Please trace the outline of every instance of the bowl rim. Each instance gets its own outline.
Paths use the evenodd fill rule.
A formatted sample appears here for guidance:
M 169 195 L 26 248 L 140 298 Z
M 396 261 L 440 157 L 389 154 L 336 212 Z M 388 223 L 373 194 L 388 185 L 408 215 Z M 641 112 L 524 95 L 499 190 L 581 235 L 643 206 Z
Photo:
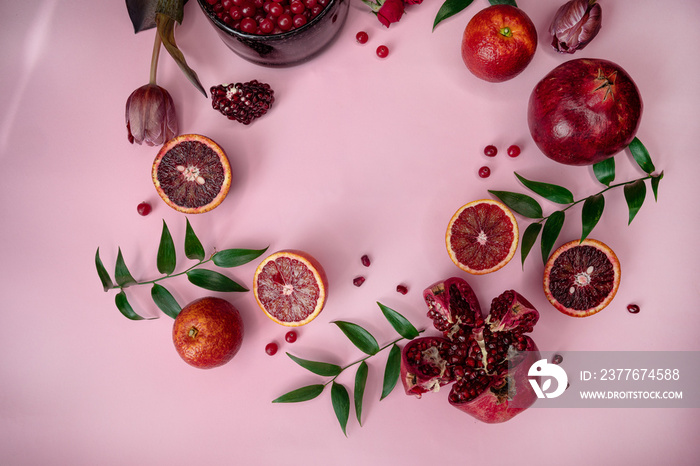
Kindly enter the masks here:
M 244 39 L 250 41 L 280 41 L 301 34 L 319 22 L 327 15 L 334 4 L 346 2 L 349 4 L 348 0 L 328 0 L 328 3 L 320 13 L 310 21 L 301 27 L 285 32 L 277 34 L 266 34 L 268 35 L 246 33 L 232 28 L 223 22 L 214 14 L 207 9 L 204 4 L 205 0 L 197 0 L 197 2 L 204 13 L 217 28 L 231 36 Z

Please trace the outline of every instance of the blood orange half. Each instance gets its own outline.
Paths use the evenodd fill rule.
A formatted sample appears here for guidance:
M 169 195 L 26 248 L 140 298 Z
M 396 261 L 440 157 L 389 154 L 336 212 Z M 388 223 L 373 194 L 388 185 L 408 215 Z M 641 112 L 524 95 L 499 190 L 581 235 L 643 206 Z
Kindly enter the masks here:
M 254 278 L 254 294 L 258 304 L 268 317 L 277 323 L 286 326 L 293 327 L 307 324 L 319 314 L 325 305 L 327 293 L 327 280 L 325 272 L 320 264 L 311 256 L 305 252 L 293 250 L 285 250 L 274 253 L 263 260 L 257 268 Z
M 543 283 L 545 294 L 554 307 L 563 313 L 575 317 L 584 317 L 592 315 L 603 309 L 612 301 L 619 287 L 621 272 L 619 260 L 611 249 L 602 242 L 592 239 L 586 239 L 582 242 L 575 240 L 565 244 L 555 251 L 548 260 L 545 267 Z
M 471 202 L 461 207 L 453 216 L 449 223 L 446 234 L 446 245 L 450 257 L 457 266 L 468 273 L 480 275 L 496 271 L 506 265 L 513 257 L 517 248 L 519 232 L 517 222 L 511 211 L 501 202 L 486 199 Z
M 178 136 L 165 143 L 157 155 L 152 168 L 152 178 L 156 189 L 161 198 L 171 207 L 181 212 L 190 214 L 207 212 L 218 206 L 228 194 L 231 182 L 231 168 L 226 154 L 219 145 L 207 137 L 195 134 L 187 134 Z

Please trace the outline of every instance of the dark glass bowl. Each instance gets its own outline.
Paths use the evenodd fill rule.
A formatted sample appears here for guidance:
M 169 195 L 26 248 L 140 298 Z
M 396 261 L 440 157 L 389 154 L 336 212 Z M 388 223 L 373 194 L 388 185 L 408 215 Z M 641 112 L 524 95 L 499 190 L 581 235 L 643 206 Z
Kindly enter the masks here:
M 208 9 L 205 0 L 197 0 L 202 10 L 216 30 L 223 42 L 236 54 L 249 61 L 260 65 L 274 67 L 283 67 L 295 65 L 305 62 L 322 52 L 336 37 L 343 25 L 347 16 L 350 0 L 330 0 L 324 10 L 302 27 L 284 33 L 267 35 L 248 34 L 232 28 L 225 24 L 212 12 Z

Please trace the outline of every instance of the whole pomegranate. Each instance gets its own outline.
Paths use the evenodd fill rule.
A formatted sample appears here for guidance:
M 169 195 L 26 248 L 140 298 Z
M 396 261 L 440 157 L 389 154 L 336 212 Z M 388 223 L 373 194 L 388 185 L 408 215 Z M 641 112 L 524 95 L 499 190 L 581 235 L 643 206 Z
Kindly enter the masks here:
M 558 162 L 570 165 L 591 165 L 611 157 L 629 145 L 634 138 L 639 127 L 643 106 L 640 94 L 634 81 L 619 65 L 606 60 L 585 58 L 568 61 L 555 68 L 538 83 L 531 94 L 528 107 L 528 124 L 533 140 L 545 155 Z
M 192 366 L 203 369 L 218 367 L 230 361 L 240 349 L 244 332 L 243 322 L 237 309 L 226 300 L 215 297 L 205 297 L 194 301 L 185 306 L 174 321 L 172 336 L 175 348 L 183 360 Z
M 419 397 L 427 391 L 437 391 L 440 387 L 454 382 L 448 398 L 450 404 L 486 423 L 505 422 L 535 403 L 536 395 L 527 379 L 529 367 L 540 358 L 539 350 L 532 339 L 524 333 L 531 332 L 539 317 L 538 311 L 518 293 L 512 290 L 506 291 L 492 301 L 490 314 L 484 319 L 475 294 L 467 282 L 457 276 L 434 284 L 424 291 L 424 298 L 429 309 L 428 314 L 437 330 L 442 332 L 441 336 L 419 337 L 406 344 L 402 352 L 401 377 L 406 393 Z

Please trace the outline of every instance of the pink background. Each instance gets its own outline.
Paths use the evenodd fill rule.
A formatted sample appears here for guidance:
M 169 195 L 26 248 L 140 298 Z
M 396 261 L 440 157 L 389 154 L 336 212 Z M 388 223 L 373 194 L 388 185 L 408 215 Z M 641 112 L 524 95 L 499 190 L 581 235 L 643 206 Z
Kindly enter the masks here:
M 331 294 L 322 315 L 300 330 L 296 344 L 283 343 L 286 329 L 269 321 L 257 307 L 252 293 L 218 295 L 173 278 L 168 286 L 181 304 L 210 294 L 224 296 L 240 309 L 247 329 L 243 347 L 232 363 L 211 371 L 195 370 L 179 359 L 171 343 L 172 320 L 157 310 L 145 287 L 128 291 L 136 311 L 158 320 L 127 321 L 114 306 L 114 291 L 103 293 L 93 262 L 97 246 L 111 271 L 120 246 L 136 279 L 156 278 L 155 258 L 163 219 L 168 223 L 179 252 L 178 271 L 188 266 L 181 251 L 186 218 L 159 201 L 149 175 L 156 148 L 128 144 L 123 107 L 129 94 L 148 80 L 153 31 L 134 34 L 123 2 L 35 0 L 0 5 L 0 167 L 0 199 L 5 207 L 0 231 L 2 340 L 0 355 L 0 450 L 3 464 L 338 464 L 695 464 L 699 455 L 697 409 L 531 409 L 504 425 L 484 425 L 447 405 L 447 390 L 418 400 L 404 396 L 400 387 L 379 403 L 385 352 L 371 359 L 362 428 L 352 414 L 345 439 L 334 416 L 328 390 L 314 401 L 289 405 L 271 404 L 278 395 L 320 379 L 294 364 L 283 352 L 345 365 L 362 356 L 330 321 L 347 319 L 367 327 L 382 344 L 395 336 L 375 305 L 377 300 L 399 311 L 420 327 L 429 326 L 420 292 L 434 281 L 463 273 L 448 259 L 443 240 L 447 221 L 462 204 L 488 196 L 488 188 L 524 192 L 513 174 L 566 185 L 578 199 L 600 190 L 589 168 L 560 166 L 543 156 L 530 139 L 525 116 L 529 92 L 544 74 L 569 58 L 596 57 L 618 62 L 634 77 L 646 104 L 639 134 L 658 169 L 665 172 L 656 203 L 650 193 L 630 227 L 622 191 L 608 192 L 604 217 L 591 235 L 612 247 L 623 264 L 622 284 L 612 304 L 600 314 L 579 321 L 559 313 L 547 301 L 541 289 L 543 264 L 536 248 L 522 268 L 518 257 L 497 273 L 469 279 L 484 307 L 505 289 L 514 288 L 531 300 L 542 314 L 533 336 L 542 350 L 699 350 L 698 275 L 698 135 L 700 4 L 693 0 L 665 2 L 646 0 L 602 1 L 605 22 L 597 39 L 573 57 L 551 50 L 546 28 L 561 0 L 519 0 L 539 31 L 539 47 L 530 66 L 516 79 L 496 85 L 479 81 L 466 70 L 458 52 L 467 20 L 488 3 L 482 0 L 430 32 L 440 1 L 411 7 L 401 22 L 386 29 L 356 0 L 335 45 L 312 62 L 289 69 L 264 69 L 234 56 L 211 29 L 194 0 L 186 5 L 184 24 L 175 31 L 178 43 L 205 86 L 256 79 L 272 84 L 277 99 L 270 113 L 247 127 L 223 118 L 189 83 L 164 51 L 157 79 L 176 101 L 181 132 L 205 133 L 226 148 L 234 170 L 232 189 L 223 204 L 209 213 L 188 217 L 208 252 L 233 247 L 307 250 L 326 266 Z M 643 175 L 627 152 L 617 156 L 617 180 L 636 179 Z M 580 208 L 573 208 L 557 245 L 580 235 Z M 225 272 L 250 288 L 257 261 Z M 155 206 L 150 216 L 138 216 L 135 206 L 145 199 Z M 272 358 L 263 352 L 268 341 L 280 341 L 281 351 Z M 509 159 L 504 150 L 515 142 L 524 150 L 518 159 Z M 373 52 L 380 43 L 390 46 L 390 57 L 381 61 Z M 488 160 L 481 152 L 486 144 L 498 145 L 499 156 Z M 370 42 L 359 46 L 353 37 L 360 29 L 369 32 Z M 493 176 L 482 181 L 476 170 L 488 163 Z M 632 316 L 624 308 L 635 301 L 642 312 Z M 351 284 L 359 273 L 368 279 L 360 289 Z M 405 297 L 394 290 L 401 282 L 411 289 Z M 369 269 L 359 263 L 365 252 L 373 258 Z M 351 387 L 354 371 L 338 380 Z M 548 214 L 556 206 L 542 200 Z

